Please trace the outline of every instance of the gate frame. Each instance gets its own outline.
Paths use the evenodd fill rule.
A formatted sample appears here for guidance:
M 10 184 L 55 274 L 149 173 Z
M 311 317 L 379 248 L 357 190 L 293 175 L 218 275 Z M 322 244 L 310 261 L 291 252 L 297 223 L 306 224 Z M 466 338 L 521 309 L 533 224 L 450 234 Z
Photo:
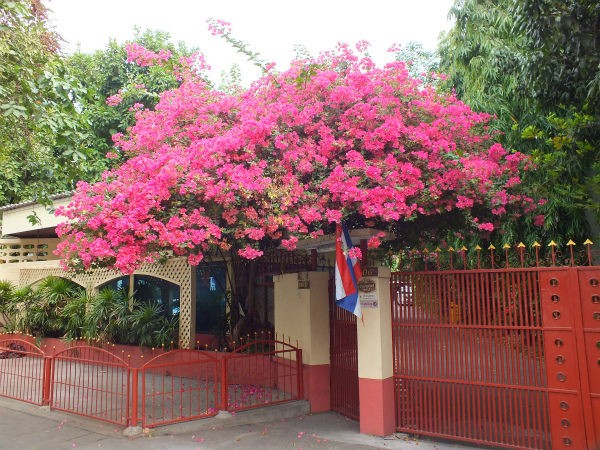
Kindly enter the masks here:
M 132 396 L 131 415 L 130 426 L 136 426 L 141 419 L 142 426 L 146 428 L 194 420 L 213 416 L 218 413 L 219 403 L 218 391 L 219 387 L 220 362 L 218 358 L 207 351 L 183 349 L 175 349 L 157 356 L 151 359 L 139 368 L 132 368 L 132 381 L 131 386 Z M 212 412 L 208 408 L 206 413 L 162 421 L 148 422 L 146 415 L 147 400 L 146 389 L 146 372 L 153 369 L 182 368 L 187 369 L 199 365 L 204 365 L 212 363 L 213 367 L 214 384 L 212 389 L 213 393 L 214 407 Z M 188 356 L 189 360 L 182 361 L 160 362 L 176 355 Z M 141 375 L 141 395 L 142 399 L 141 404 L 141 417 L 138 417 L 138 407 L 139 375 Z M 190 358 L 197 357 L 196 361 Z M 205 390 L 209 392 L 210 388 Z
M 107 422 L 125 426 L 130 423 L 131 399 L 131 376 L 132 370 L 130 364 L 112 353 L 102 348 L 85 345 L 77 345 L 62 350 L 53 355 L 52 359 L 51 380 L 49 403 L 51 409 L 62 411 Z M 82 412 L 73 409 L 69 409 L 55 406 L 55 393 L 57 384 L 56 375 L 57 366 L 58 361 L 69 361 L 69 363 L 79 363 L 83 361 L 87 363 L 107 366 L 112 368 L 123 369 L 126 375 L 126 388 L 124 394 L 122 391 L 114 392 L 122 398 L 125 397 L 124 415 L 120 420 L 116 420 Z M 70 356 L 61 356 L 64 354 L 68 354 L 74 352 L 91 352 L 92 354 L 103 355 L 114 362 L 109 363 L 96 360 Z M 83 386 L 84 388 L 89 389 L 89 387 Z M 68 385 L 79 387 L 78 385 Z
M 593 266 L 509 267 L 508 262 L 506 267 L 495 267 L 491 269 L 458 269 L 397 272 L 401 274 L 460 274 L 486 272 L 514 272 L 523 271 L 536 272 L 536 288 L 541 316 L 540 329 L 542 336 L 546 382 L 543 388 L 549 403 L 546 418 L 549 425 L 549 442 L 554 450 L 568 447 L 594 450 L 600 447 L 600 383 L 593 387 L 591 383 L 598 375 L 593 376 L 591 371 L 597 371 L 600 359 L 600 328 L 597 307 L 600 290 L 597 283 L 600 276 L 600 266 Z M 480 441 L 474 439 L 422 431 L 414 433 L 453 439 L 461 441 L 514 448 L 521 448 L 494 442 Z M 584 294 L 583 274 L 591 271 L 594 275 L 588 280 L 593 290 Z M 564 370 L 565 356 L 575 357 L 570 372 Z M 564 346 L 565 350 L 557 352 L 553 350 L 555 342 L 557 347 Z M 395 380 L 403 377 L 398 373 L 395 365 Z M 587 296 L 591 297 L 593 307 L 588 304 Z M 592 345 L 595 341 L 596 352 L 592 354 Z M 561 297 L 568 300 L 560 302 Z
M 1 396 L 34 404 L 39 406 L 48 404 L 49 400 L 50 377 L 51 363 L 51 357 L 47 356 L 45 352 L 36 345 L 24 339 L 12 337 L 5 335 L 0 337 L 0 352 L 7 351 L 22 353 L 29 356 L 42 359 L 41 376 L 38 380 L 40 384 L 39 393 L 40 397 L 38 401 L 29 400 L 20 396 L 12 396 L 0 394 Z M 25 346 L 25 351 L 7 348 L 2 347 L 7 343 L 13 343 Z M 0 372 L 0 377 L 2 376 L 2 372 Z
M 256 339 L 241 346 L 236 348 L 230 353 L 226 354 L 222 359 L 221 380 L 221 408 L 228 411 L 240 411 L 302 399 L 304 396 L 303 365 L 302 350 L 288 342 L 276 338 L 274 339 Z M 230 367 L 233 361 L 240 361 L 258 356 L 269 357 L 269 362 L 284 367 L 284 389 L 285 387 L 285 379 L 290 376 L 293 380 L 295 374 L 296 380 L 295 385 L 291 383 L 290 384 L 292 398 L 280 400 L 273 402 L 265 402 L 244 406 L 240 406 L 230 405 L 229 398 L 229 381 Z M 265 346 L 274 345 L 274 350 L 265 351 Z M 276 370 L 276 381 L 280 378 L 279 370 Z M 256 350 L 253 352 L 244 353 L 249 350 Z M 267 380 L 273 377 L 265 377 Z

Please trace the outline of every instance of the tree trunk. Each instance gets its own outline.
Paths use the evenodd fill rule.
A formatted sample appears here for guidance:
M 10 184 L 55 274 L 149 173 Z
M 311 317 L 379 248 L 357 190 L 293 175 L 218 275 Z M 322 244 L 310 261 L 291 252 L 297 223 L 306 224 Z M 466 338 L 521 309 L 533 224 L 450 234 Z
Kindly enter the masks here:
M 256 276 L 256 261 L 251 260 L 247 268 L 248 271 L 247 276 L 247 288 L 245 301 L 246 309 L 246 314 L 243 316 L 240 315 L 238 320 L 232 328 L 232 338 L 235 343 L 240 343 L 240 338 L 243 338 L 245 332 L 249 332 L 255 321 L 255 298 Z

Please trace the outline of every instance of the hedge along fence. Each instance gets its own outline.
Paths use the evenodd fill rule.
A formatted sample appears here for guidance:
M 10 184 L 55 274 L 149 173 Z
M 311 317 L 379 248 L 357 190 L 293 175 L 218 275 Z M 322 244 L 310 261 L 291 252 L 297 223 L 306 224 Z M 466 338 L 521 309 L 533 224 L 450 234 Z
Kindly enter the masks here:
M 238 411 L 296 400 L 303 398 L 302 351 L 288 343 L 273 339 L 260 340 L 246 344 L 229 353 L 212 352 L 200 350 L 147 350 L 150 356 L 138 353 L 136 358 L 117 346 L 100 347 L 77 344 L 58 349 L 45 343 L 46 352 L 31 342 L 32 338 L 13 335 L 0 335 L 0 396 L 16 399 L 121 425 L 139 425 L 149 427 L 212 416 L 220 410 Z

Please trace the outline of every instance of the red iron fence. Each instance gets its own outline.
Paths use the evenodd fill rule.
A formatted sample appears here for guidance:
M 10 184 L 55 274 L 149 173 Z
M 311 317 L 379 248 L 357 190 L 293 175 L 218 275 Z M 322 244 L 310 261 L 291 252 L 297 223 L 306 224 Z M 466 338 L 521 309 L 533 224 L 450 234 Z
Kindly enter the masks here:
M 553 244 L 545 268 L 535 245 L 533 257 L 525 255 L 522 247 L 517 247 L 516 257 L 506 248 L 499 259 L 492 248 L 485 258 L 478 252 L 470 261 L 465 251 L 454 262 L 451 251 L 444 262 L 428 260 L 428 270 L 393 272 L 391 282 L 397 431 L 433 436 L 499 447 L 519 449 L 600 449 L 600 344 L 600 266 L 575 267 L 577 259 L 572 244 L 565 254 L 558 253 Z M 590 245 L 581 256 L 591 265 Z M 416 264 L 409 266 L 425 268 L 422 261 Z M 469 260 L 477 269 L 469 269 Z M 535 267 L 525 267 L 528 261 Z M 561 262 L 568 266 L 555 266 Z
M 57 353 L 52 359 L 52 373 L 50 405 L 51 408 L 122 425 L 127 425 L 129 418 L 131 370 L 127 362 L 103 349 L 89 346 L 76 346 Z
M 27 340 L 4 335 L 0 340 L 0 395 L 41 405 L 46 404 L 55 409 L 121 425 L 140 425 L 150 427 L 212 416 L 220 410 L 237 411 L 296 400 L 303 398 L 302 351 L 288 343 L 274 339 L 261 339 L 245 344 L 229 354 L 197 350 L 172 350 L 154 357 L 140 367 L 104 349 L 87 345 L 79 345 L 48 355 Z
M 302 351 L 286 342 L 277 340 L 256 340 L 237 348 L 223 358 L 222 373 L 222 397 L 221 404 L 229 411 L 238 411 L 286 402 L 303 398 L 302 357 Z
M 359 398 L 358 355 L 357 328 L 357 319 L 354 314 L 335 305 L 334 301 L 333 284 L 330 280 L 330 374 L 330 393 L 331 409 L 353 419 L 358 420 L 360 415 Z
M 208 417 L 216 414 L 219 407 L 219 376 L 220 363 L 218 359 L 208 352 L 198 351 L 176 350 L 155 357 L 139 369 L 140 384 L 138 380 L 138 370 L 134 368 L 133 383 L 134 400 L 133 401 L 132 422 L 137 424 L 137 394 L 141 401 L 141 420 L 144 427 L 152 427 L 181 421 Z M 137 389 L 139 383 L 141 391 Z
M 39 405 L 43 404 L 48 397 L 48 392 L 44 381 L 49 375 L 50 361 L 45 358 L 43 352 L 36 346 L 22 339 L 9 336 L 0 336 L 0 396 L 7 397 Z

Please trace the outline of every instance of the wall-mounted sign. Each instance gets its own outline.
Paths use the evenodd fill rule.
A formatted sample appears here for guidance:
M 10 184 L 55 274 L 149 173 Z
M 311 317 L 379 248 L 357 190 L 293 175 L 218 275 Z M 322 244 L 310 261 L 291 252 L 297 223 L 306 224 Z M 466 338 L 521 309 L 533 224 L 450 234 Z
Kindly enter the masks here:
M 298 272 L 297 278 L 298 284 L 298 289 L 310 289 L 310 282 L 308 278 L 308 273 L 306 272 Z
M 362 308 L 378 308 L 378 298 L 376 292 L 369 292 L 367 293 L 360 293 L 359 295 L 359 299 L 361 307 Z
M 358 288 L 360 292 L 368 293 L 370 292 L 374 292 L 376 288 L 376 282 L 373 280 L 369 278 L 362 278 L 358 283 Z
M 362 269 L 362 275 L 365 277 L 377 277 L 378 275 L 378 267 L 374 266 L 370 266 L 372 267 L 366 267 Z

